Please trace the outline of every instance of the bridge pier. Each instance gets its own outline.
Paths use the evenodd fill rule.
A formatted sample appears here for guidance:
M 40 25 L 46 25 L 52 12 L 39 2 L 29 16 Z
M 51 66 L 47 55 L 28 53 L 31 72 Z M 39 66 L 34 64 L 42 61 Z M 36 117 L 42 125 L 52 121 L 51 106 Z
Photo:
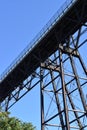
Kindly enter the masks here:
M 64 10 L 54 19 L 52 19 L 51 23 L 42 30 L 38 38 L 33 41 L 34 42 L 33 47 L 27 49 L 23 55 L 17 59 L 16 63 L 10 68 L 0 80 L 0 102 L 1 108 L 5 111 L 9 110 L 11 107 L 36 86 L 40 87 L 40 103 L 41 125 L 41 130 L 57 130 L 55 129 L 62 130 L 86 130 L 87 128 L 87 71 L 87 4 L 86 0 L 71 0 L 67 6 L 65 6 Z

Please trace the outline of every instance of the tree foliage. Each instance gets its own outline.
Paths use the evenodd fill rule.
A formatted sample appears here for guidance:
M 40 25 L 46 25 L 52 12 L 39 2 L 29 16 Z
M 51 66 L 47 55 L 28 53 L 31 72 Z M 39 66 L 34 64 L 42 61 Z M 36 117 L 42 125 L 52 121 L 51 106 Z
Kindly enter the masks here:
M 0 112 L 0 130 L 35 130 L 35 127 L 30 123 L 23 122 L 18 119 L 14 117 L 9 117 L 9 114 L 11 113 L 7 112 Z

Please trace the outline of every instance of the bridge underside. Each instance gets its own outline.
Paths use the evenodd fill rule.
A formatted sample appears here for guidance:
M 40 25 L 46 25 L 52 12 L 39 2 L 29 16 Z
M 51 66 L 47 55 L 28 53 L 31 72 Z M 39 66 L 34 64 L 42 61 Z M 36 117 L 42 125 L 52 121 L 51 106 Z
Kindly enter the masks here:
M 5 82 L 3 81 L 0 87 L 0 91 L 3 92 L 3 93 L 0 93 L 1 97 L 1 104 L 2 108 L 6 111 L 9 109 L 26 94 L 32 89 L 37 86 L 40 87 L 41 110 L 41 130 L 51 129 L 54 130 L 58 129 L 59 130 L 86 130 L 87 128 L 87 73 L 87 20 L 87 4 L 86 0 L 80 1 L 81 2 L 78 1 L 75 6 L 64 15 L 63 19 L 60 20 L 59 24 L 57 24 L 41 42 L 36 46 L 35 50 L 32 51 L 29 56 L 25 58 L 17 68 L 15 72 L 13 70 L 13 72 L 10 76 L 5 79 Z M 8 96 L 5 95 L 3 96 L 4 91 L 8 91 L 9 87 L 10 84 L 10 87 L 15 86 L 13 91 L 13 88 L 9 90 L 8 95 Z M 17 78 L 15 77 L 17 76 L 19 72 L 21 72 L 19 76 Z M 5 89 L 1 90 L 1 86 L 5 87 L 3 88 Z M 15 79 L 13 79 L 13 73 L 15 75 L 14 77 Z M 6 82 L 8 87 L 7 89 L 6 87 Z M 21 75 L 25 75 L 23 76 L 21 78 Z
M 87 128 L 87 101 L 86 103 L 87 97 L 87 59 L 86 55 L 87 51 L 87 27 L 86 22 L 75 34 L 70 36 L 68 40 L 64 45 L 60 43 L 58 49 L 49 57 L 43 62 L 41 60 L 40 66 L 19 86 L 1 103 L 3 109 L 4 107 L 6 111 L 7 110 L 11 107 L 27 93 L 33 88 L 37 86 L 39 86 L 41 91 L 40 93 L 41 97 L 41 122 L 42 130 L 49 129 L 53 128 L 51 129 L 55 130 L 59 127 L 59 130 L 65 129 L 63 130 L 71 130 L 78 129 L 86 130 Z
M 0 102 L 1 102 L 13 91 L 21 84 L 22 84 L 25 79 L 30 75 L 40 66 L 40 62 L 42 61 L 43 62 L 58 49 L 60 42 L 62 45 L 66 43 L 66 42 L 72 34 L 73 35 L 87 20 L 87 1 L 85 0 L 77 0 L 77 1 L 69 10 L 67 5 L 67 12 L 63 14 L 61 15 L 63 15 L 58 21 L 53 28 L 49 31 L 48 32 L 30 52 L 13 70 L 13 71 L 10 72 L 7 77 L 6 76 L 2 82 L 0 82 Z

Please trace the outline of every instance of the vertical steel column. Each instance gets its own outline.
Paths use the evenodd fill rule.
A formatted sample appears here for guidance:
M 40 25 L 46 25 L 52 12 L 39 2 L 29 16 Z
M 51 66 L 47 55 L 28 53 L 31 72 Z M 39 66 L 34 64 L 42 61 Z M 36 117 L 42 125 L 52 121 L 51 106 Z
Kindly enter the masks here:
M 61 50 L 59 50 L 59 54 L 60 68 L 60 74 L 62 87 L 63 98 L 64 106 L 64 111 L 65 117 L 65 121 L 66 125 L 65 123 L 66 129 L 66 130 L 70 130 L 70 128 L 68 116 L 68 111 L 66 97 L 66 92 L 65 87 L 64 74 L 63 67 L 62 58 L 62 54 Z
M 73 71 L 73 72 L 75 76 L 78 89 L 81 99 L 83 106 L 84 110 L 87 112 L 85 100 L 84 95 L 82 89 L 80 85 L 80 83 L 76 69 L 74 61 L 72 55 L 70 55 L 70 59 Z
M 44 101 L 43 88 L 43 70 L 40 65 L 40 95 L 41 107 L 41 130 L 45 130 L 45 129 L 44 126 L 45 128 L 44 123 Z
M 58 96 L 56 88 L 55 80 L 53 80 L 54 78 L 53 72 L 50 70 L 50 73 L 51 75 L 53 88 L 56 101 L 57 109 L 58 109 L 58 113 L 61 113 L 59 115 L 61 124 L 62 130 L 65 130 L 64 121 L 63 120 L 63 116 L 61 112 L 61 108 Z
M 74 103 L 73 102 L 72 98 L 69 94 L 68 88 L 66 86 L 65 90 L 66 88 L 66 92 L 71 105 L 73 109 L 75 110 L 75 107 Z M 81 122 L 78 117 L 79 117 L 77 112 L 75 111 L 74 111 L 74 114 L 77 120 L 78 124 L 78 125 L 80 128 L 81 130 L 83 126 L 82 126 Z
M 11 95 L 9 95 L 6 101 L 6 106 L 5 111 L 8 111 L 8 108 Z

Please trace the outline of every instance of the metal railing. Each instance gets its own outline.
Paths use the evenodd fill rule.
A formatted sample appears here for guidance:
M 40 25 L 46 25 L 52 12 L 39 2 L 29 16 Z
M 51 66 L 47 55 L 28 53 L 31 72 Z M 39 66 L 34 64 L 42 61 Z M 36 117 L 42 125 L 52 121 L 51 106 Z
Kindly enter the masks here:
M 54 26 L 62 17 L 68 10 L 68 8 L 69 10 L 72 5 L 73 7 L 73 4 L 78 0 L 67 0 L 64 4 L 55 14 L 49 21 L 41 30 L 36 36 L 28 45 L 20 54 L 12 63 L 13 64 L 9 64 L 11 65 L 0 75 L 0 84 L 2 82 L 4 78 L 6 78 L 9 73 L 24 59 L 30 52 L 32 49 L 33 48 L 37 45 L 44 36 L 51 30 Z

